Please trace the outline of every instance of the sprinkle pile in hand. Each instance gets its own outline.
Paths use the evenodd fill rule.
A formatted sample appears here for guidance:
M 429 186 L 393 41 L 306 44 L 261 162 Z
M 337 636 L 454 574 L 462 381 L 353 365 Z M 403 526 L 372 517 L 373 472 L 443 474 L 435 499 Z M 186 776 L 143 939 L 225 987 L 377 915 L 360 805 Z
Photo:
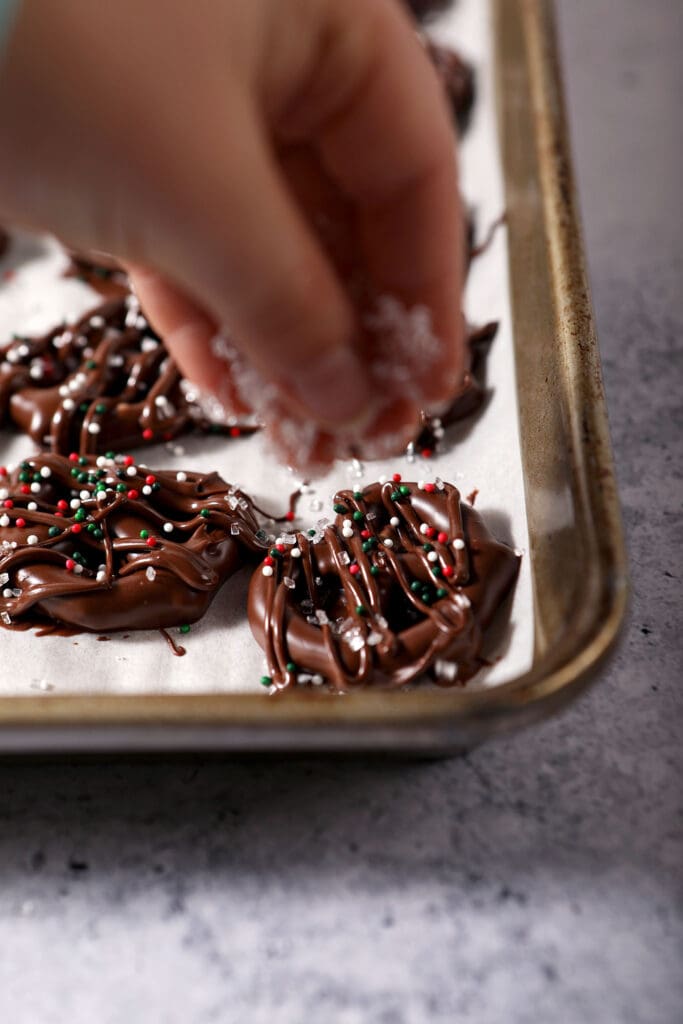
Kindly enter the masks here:
M 392 479 L 355 491 L 338 492 L 334 501 L 335 523 L 290 538 L 272 547 L 251 580 L 248 613 L 253 633 L 266 655 L 269 670 L 260 682 L 274 690 L 326 681 L 333 690 L 348 691 L 364 686 L 401 687 L 429 670 L 441 685 L 462 684 L 480 669 L 483 634 L 518 575 L 519 555 L 493 538 L 479 513 L 461 501 L 458 489 L 444 481 L 405 483 L 397 473 Z
M 196 621 L 204 614 L 219 588 L 252 553 L 262 552 L 265 544 L 248 497 L 214 473 L 206 475 L 191 472 L 151 471 L 128 456 L 109 454 L 90 459 L 74 453 L 68 457 L 44 453 L 23 462 L 10 474 L 0 466 L 0 622 L 9 629 L 49 623 L 78 630 L 103 631 L 158 628 L 181 625 Z

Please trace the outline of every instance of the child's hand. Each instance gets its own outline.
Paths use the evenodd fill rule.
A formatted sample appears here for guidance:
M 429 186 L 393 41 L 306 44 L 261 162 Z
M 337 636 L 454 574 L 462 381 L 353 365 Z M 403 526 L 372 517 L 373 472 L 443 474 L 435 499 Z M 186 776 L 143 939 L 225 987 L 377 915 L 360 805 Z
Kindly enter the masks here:
M 374 453 L 383 451 L 382 433 L 399 449 L 415 426 L 418 405 L 447 401 L 461 381 L 463 346 L 460 312 L 463 245 L 452 128 L 440 87 L 409 21 L 395 0 L 126 0 L 62 0 L 58 3 L 24 0 L 0 70 L 0 215 L 58 233 L 72 245 L 111 252 L 131 266 L 142 304 L 185 373 L 227 405 L 234 404 L 235 388 L 221 349 L 209 343 L 220 327 L 268 385 L 261 392 L 283 429 L 273 426 L 289 458 L 303 460 L 297 448 L 305 433 L 308 456 L 325 461 L 361 438 L 371 438 Z M 427 306 L 439 346 L 427 345 L 417 361 L 400 345 L 395 354 L 399 372 L 382 377 L 383 366 L 372 368 L 373 342 L 362 316 L 380 296 L 392 296 L 406 307 Z

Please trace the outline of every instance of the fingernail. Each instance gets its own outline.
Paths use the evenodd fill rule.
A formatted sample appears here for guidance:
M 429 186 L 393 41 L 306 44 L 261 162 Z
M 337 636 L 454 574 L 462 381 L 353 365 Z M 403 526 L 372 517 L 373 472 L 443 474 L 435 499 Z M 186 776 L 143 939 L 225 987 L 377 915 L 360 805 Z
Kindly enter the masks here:
M 337 426 L 355 424 L 369 419 L 372 414 L 372 397 L 368 378 L 359 360 L 349 349 L 338 347 L 327 351 L 316 358 L 305 363 L 299 370 L 296 376 L 288 381 L 288 390 L 293 391 L 297 399 L 319 423 Z

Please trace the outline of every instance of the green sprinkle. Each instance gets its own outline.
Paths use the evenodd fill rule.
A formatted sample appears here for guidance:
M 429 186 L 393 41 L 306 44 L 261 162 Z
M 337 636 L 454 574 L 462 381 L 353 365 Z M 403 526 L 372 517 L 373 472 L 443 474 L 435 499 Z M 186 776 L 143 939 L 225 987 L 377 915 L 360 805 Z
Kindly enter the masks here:
M 20 473 L 18 478 L 20 482 L 25 483 L 30 481 L 31 477 L 29 473 L 25 471 Z
M 93 533 L 96 528 L 96 524 L 92 522 L 87 525 L 87 532 L 92 533 Z
M 399 487 L 399 491 L 402 496 L 408 496 L 411 492 L 410 493 L 410 488 L 406 485 L 402 485 Z
M 260 679 L 261 686 L 268 687 L 272 684 L 272 677 L 267 675 L 263 675 Z
M 79 475 L 79 470 L 75 467 L 70 470 L 70 475 L 75 478 Z
M 93 531 L 93 537 L 98 540 L 99 540 L 103 539 L 104 535 L 103 531 L 101 529 L 97 528 Z
M 86 369 L 93 370 L 97 368 L 97 363 L 96 361 L 91 359 L 92 360 L 87 360 L 85 365 Z
M 314 537 L 316 533 L 317 532 L 313 529 L 309 529 L 307 532 L 307 533 L 309 537 Z
M 184 624 L 179 627 L 179 632 L 182 634 L 187 634 L 189 633 L 191 628 L 189 624 Z
M 400 500 L 401 495 L 399 491 L 397 490 L 398 491 L 393 491 L 390 496 L 390 500 L 393 502 L 396 502 Z
M 86 513 L 81 507 L 76 512 L 74 517 L 77 522 L 81 522 L 85 519 Z
M 343 514 L 347 512 L 347 506 L 343 504 L 339 503 L 334 503 L 333 508 L 334 512 L 338 514 Z
M 441 566 L 437 565 L 432 566 L 431 569 L 432 574 L 436 577 L 440 577 L 442 575 L 442 571 Z
M 374 576 L 378 575 L 379 571 L 379 569 L 376 565 L 372 565 L 370 568 L 370 574 Z
M 371 541 L 369 540 L 363 542 L 362 546 L 362 550 L 364 553 L 368 553 L 372 549 L 373 545 Z
M 116 485 L 116 490 L 118 493 L 122 493 L 126 492 L 126 487 L 124 484 L 120 483 Z
M 358 522 L 362 522 L 364 518 L 363 514 L 361 511 L 357 510 L 353 513 L 353 517 L 354 521 Z
M 113 460 L 115 458 L 115 454 L 113 451 L 109 451 L 105 453 L 105 457 L 109 460 Z
M 363 616 L 367 614 L 367 610 L 364 605 L 357 605 L 355 610 L 357 614 Z
M 152 490 L 155 492 L 159 491 L 161 489 L 161 485 L 159 482 L 155 482 L 152 486 Z
M 55 537 L 61 534 L 61 529 L 56 526 L 51 526 L 48 531 L 48 535 L 51 537 Z
M 148 539 L 149 537 L 149 531 L 145 529 L 142 529 L 139 534 L 140 538 L 144 540 Z
M 207 509 L 202 509 L 200 512 L 200 516 L 204 518 L 205 518 L 209 517 L 210 513 L 211 512 Z
M 423 549 L 425 552 L 429 552 L 433 550 L 434 550 L 433 545 L 426 543 L 427 544 L 423 544 Z
M 98 403 L 95 407 L 95 412 L 100 415 L 104 414 L 107 410 L 107 406 L 106 405 L 102 403 Z
M 297 667 L 295 663 L 293 662 L 288 662 L 285 667 L 287 672 L 292 673 L 296 672 L 297 671 Z
M 422 589 L 422 584 L 416 580 L 411 583 L 410 588 L 412 592 L 417 593 Z
M 353 492 L 353 496 L 355 500 L 361 500 L 365 497 L 362 491 L 357 490 Z
M 446 597 L 448 593 L 447 589 L 443 588 L 438 588 L 436 592 L 437 599 L 438 598 L 442 598 Z
M 271 557 L 279 559 L 283 558 L 282 557 L 282 553 L 275 548 L 272 548 L 269 553 Z

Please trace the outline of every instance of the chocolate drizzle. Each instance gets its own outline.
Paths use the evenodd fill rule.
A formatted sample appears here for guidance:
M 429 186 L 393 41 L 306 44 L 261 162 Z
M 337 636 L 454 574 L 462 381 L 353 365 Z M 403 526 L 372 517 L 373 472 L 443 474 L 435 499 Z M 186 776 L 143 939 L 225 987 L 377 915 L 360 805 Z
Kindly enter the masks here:
M 273 549 L 252 579 L 249 596 L 249 618 L 255 637 L 265 651 L 270 673 L 265 679 L 277 689 L 319 681 L 322 675 L 333 690 L 344 692 L 367 686 L 399 688 L 432 669 L 441 684 L 463 683 L 482 666 L 480 652 L 483 632 L 518 575 L 519 556 L 491 536 L 479 514 L 462 503 L 457 488 L 446 483 L 419 485 L 390 482 L 372 485 L 361 492 L 342 491 L 335 496 L 336 523 L 309 535 L 297 533 L 293 544 Z
M 203 615 L 220 586 L 243 563 L 249 552 L 262 552 L 264 546 L 249 498 L 214 474 L 155 472 L 134 464 L 131 457 L 68 458 L 52 454 L 42 454 L 20 464 L 10 477 L 0 476 L 0 622 L 10 629 L 50 622 L 79 630 L 104 631 L 170 627 L 195 621 Z

